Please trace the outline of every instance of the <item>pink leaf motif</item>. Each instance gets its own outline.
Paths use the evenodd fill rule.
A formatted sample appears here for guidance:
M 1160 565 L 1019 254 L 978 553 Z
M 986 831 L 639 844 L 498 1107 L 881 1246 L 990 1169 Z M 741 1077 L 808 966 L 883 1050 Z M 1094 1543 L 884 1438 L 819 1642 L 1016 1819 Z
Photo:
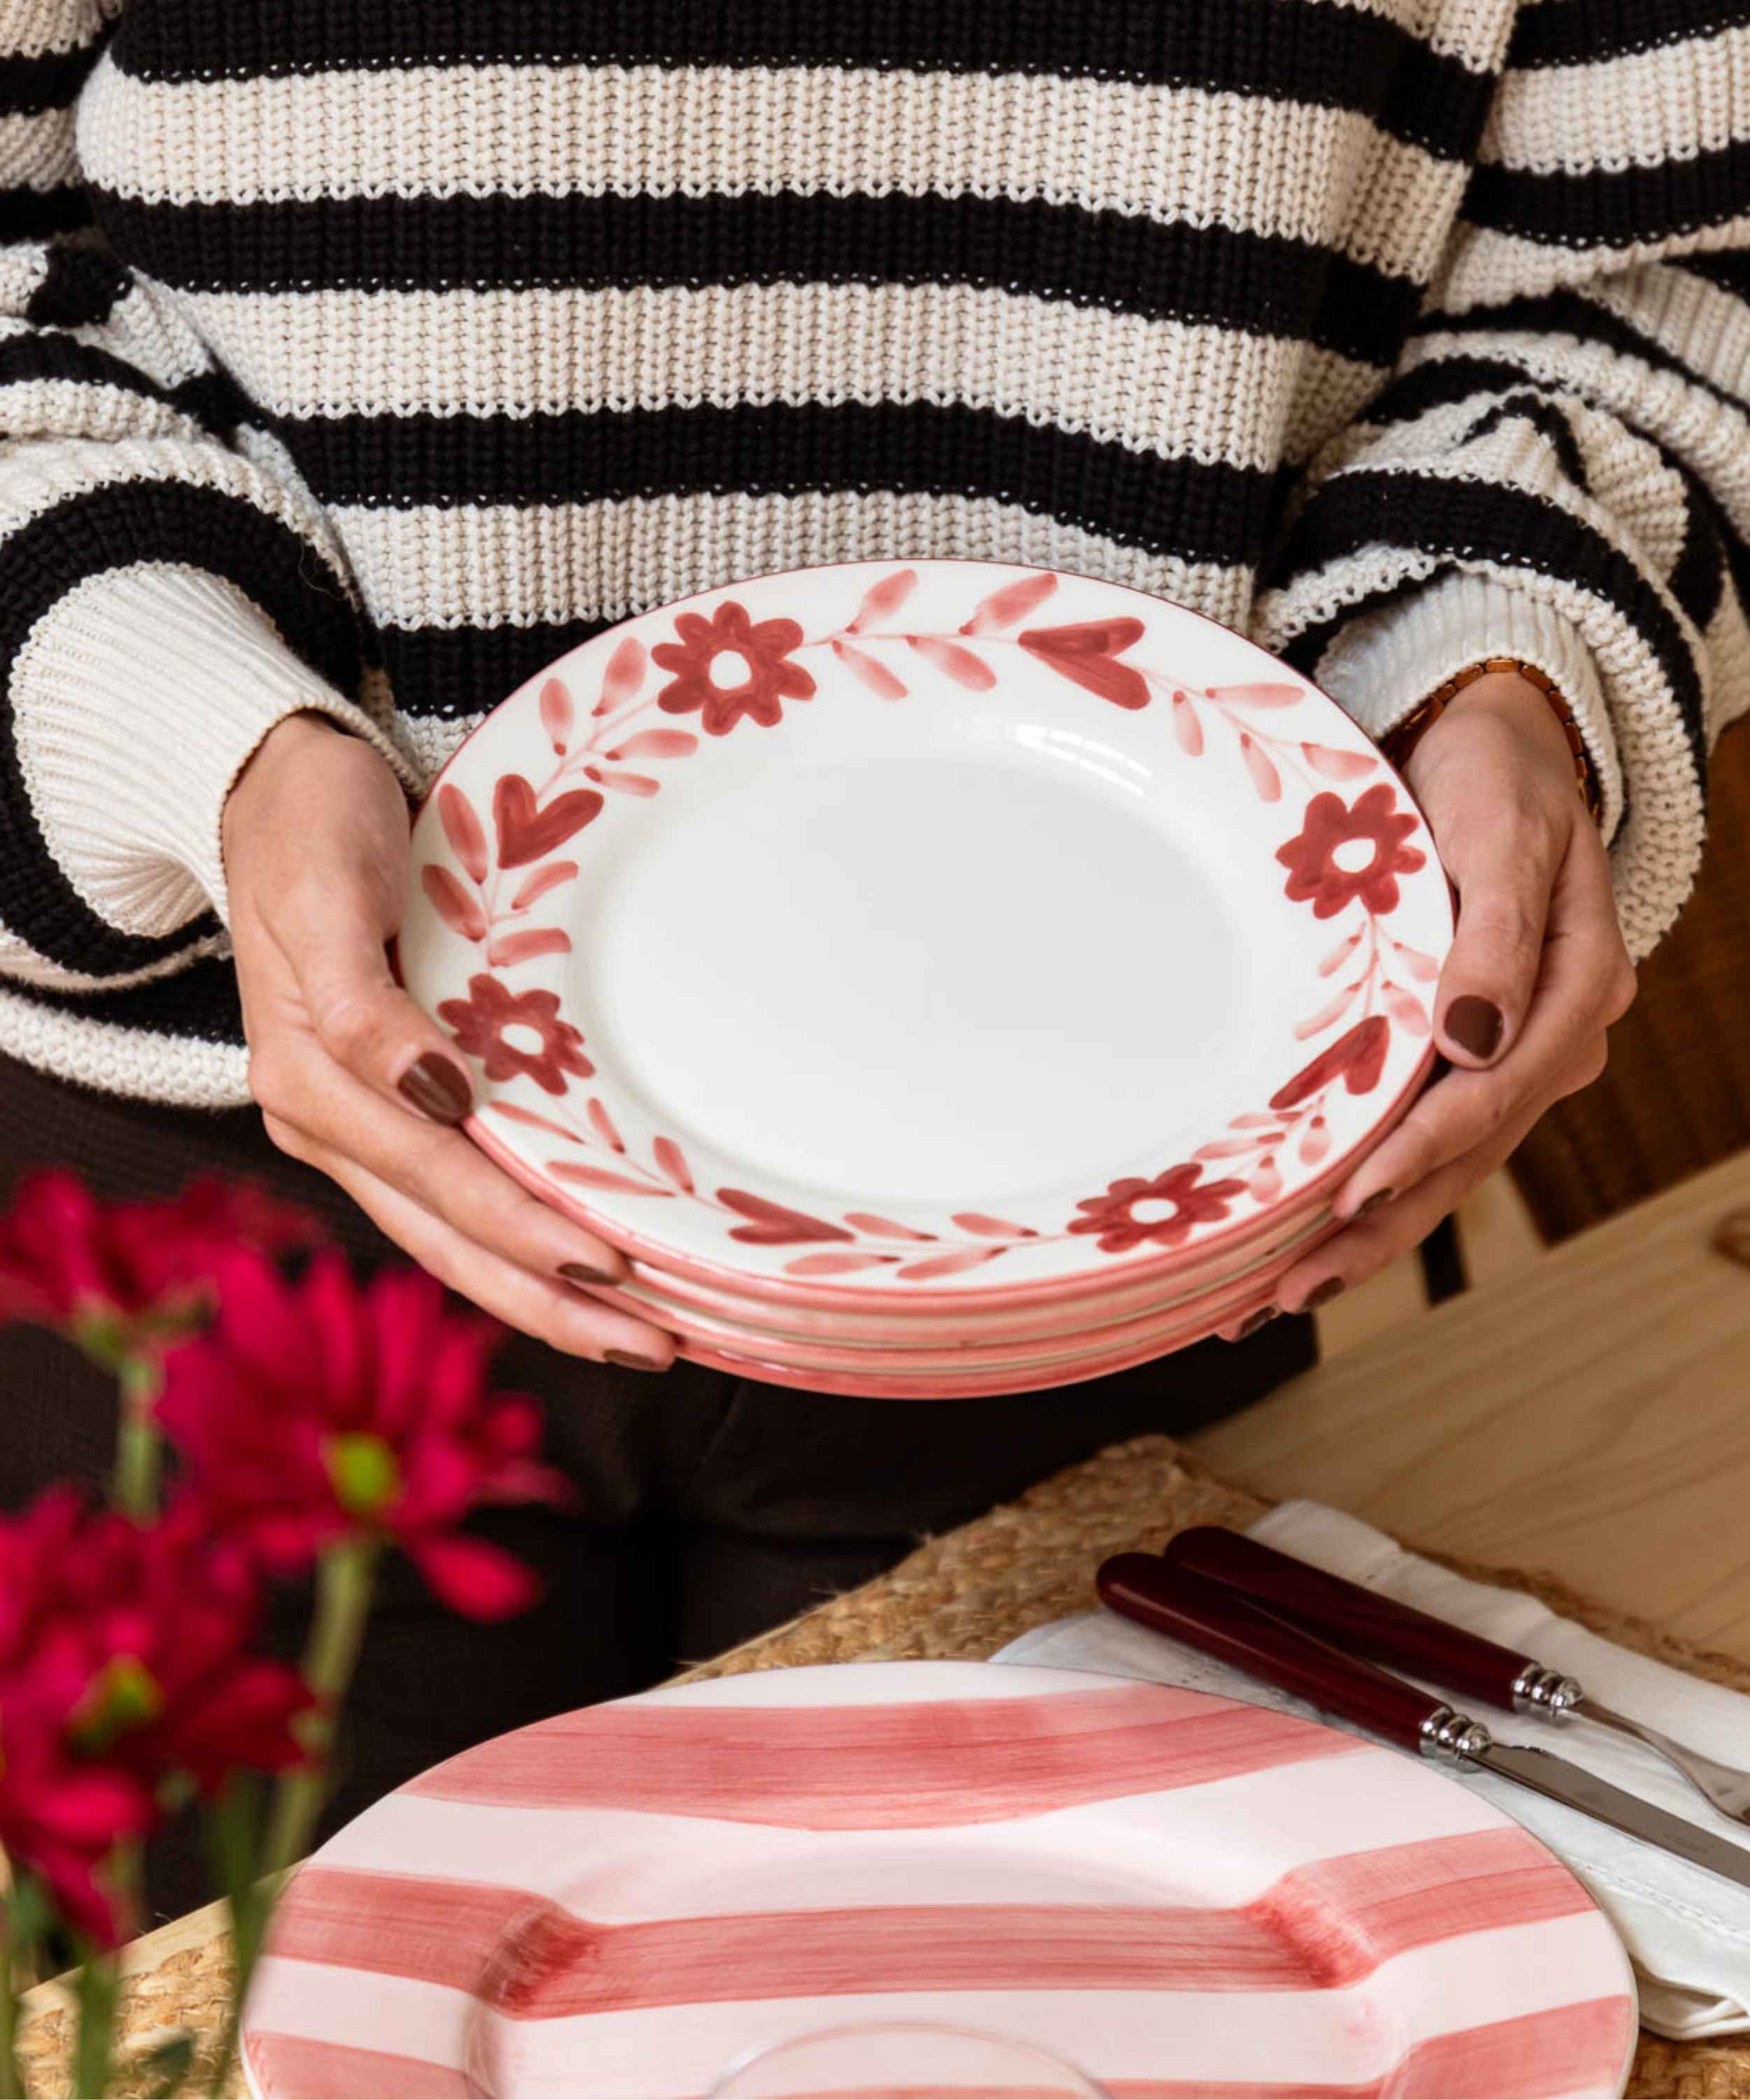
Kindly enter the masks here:
M 545 955 L 571 952 L 572 944 L 570 935 L 561 928 L 520 929 L 494 938 L 487 948 L 487 960 L 496 965 L 506 967 Z
M 652 759 L 683 757 L 693 754 L 699 747 L 699 738 L 691 733 L 674 730 L 656 729 L 637 732 L 623 743 L 603 754 L 609 761 L 615 762 L 636 758 Z
M 439 789 L 437 799 L 440 821 L 447 837 L 461 864 L 476 883 L 484 881 L 489 865 L 485 834 L 473 806 L 460 788 L 447 782 Z
M 573 790 L 560 796 L 544 809 L 538 805 L 536 791 L 523 776 L 512 772 L 499 778 L 493 792 L 493 810 L 500 867 L 506 869 L 531 864 L 566 842 L 595 818 L 603 807 L 603 796 L 594 789 Z
M 546 1171 L 561 1180 L 599 1190 L 633 1193 L 668 1198 L 674 1193 L 668 1189 L 622 1174 L 580 1162 L 566 1161 L 549 1161 Z
M 1299 1105 L 1342 1077 L 1351 1095 L 1369 1093 L 1379 1082 L 1390 1041 L 1390 1024 L 1380 1015 L 1364 1017 L 1282 1085 L 1272 1098 L 1270 1105 L 1281 1111 Z
M 1418 950 L 1394 939 L 1390 943 L 1410 973 L 1421 982 L 1433 982 L 1439 974 L 1439 967 L 1434 959 Z
M 995 673 L 983 660 L 960 645 L 939 638 L 919 635 L 909 638 L 912 648 L 938 670 L 968 690 L 990 690 L 996 683 Z
M 1134 668 L 1117 660 L 1122 651 L 1140 640 L 1144 632 L 1142 621 L 1129 616 L 1023 631 L 1016 638 L 1020 647 L 1082 688 L 1131 711 L 1146 707 L 1151 696 L 1146 679 Z
M 657 1167 L 665 1177 L 681 1190 L 690 1194 L 695 1193 L 695 1185 L 684 1156 L 677 1145 L 667 1136 L 659 1136 L 652 1144 L 652 1155 Z
M 1300 748 L 1307 764 L 1323 776 L 1338 781 L 1351 781 L 1374 770 L 1379 761 L 1373 755 L 1303 742 Z
M 1007 1250 L 999 1244 L 988 1246 L 969 1248 L 909 1264 L 896 1271 L 897 1277 L 908 1281 L 922 1281 L 960 1273 L 998 1257 Z
M 512 899 L 512 910 L 524 909 L 552 889 L 575 876 L 579 871 L 577 862 L 571 861 L 554 861 L 535 870 L 516 891 Z
M 1240 705 L 1265 710 L 1289 708 L 1298 704 L 1305 695 L 1301 687 L 1278 682 L 1263 682 L 1206 687 L 1206 697 L 1225 707 Z
M 878 1215 L 860 1212 L 845 1213 L 845 1222 L 859 1232 L 877 1237 L 919 1242 L 933 1241 L 937 1235 L 922 1232 Z
M 592 778 L 610 789 L 648 799 L 659 792 L 660 783 L 650 776 L 620 770 L 591 768 L 589 771 Z
M 959 1229 L 978 1236 L 1009 1240 L 1037 1238 L 1035 1229 L 986 1214 L 968 1212 L 953 1214 L 952 1221 Z
M 818 1253 L 792 1258 L 783 1264 L 784 1273 L 798 1277 L 822 1277 L 849 1273 L 896 1262 L 900 1258 L 892 1254 L 869 1253 Z
M 1273 1202 L 1281 1193 L 1282 1180 L 1273 1156 L 1267 1156 L 1260 1162 L 1248 1183 L 1249 1192 L 1258 1203 L 1265 1204 Z
M 493 1113 L 513 1123 L 541 1130 L 574 1145 L 584 1142 L 574 1131 L 539 1113 L 501 1101 L 494 1101 L 487 1105 Z
M 730 1237 L 743 1243 L 766 1246 L 792 1244 L 799 1242 L 851 1240 L 854 1235 L 844 1228 L 782 1206 L 747 1191 L 720 1187 L 717 1199 L 749 1222 L 731 1229 Z
M 449 871 L 434 863 L 426 863 L 421 871 L 421 885 L 425 897 L 451 929 L 473 942 L 484 938 L 488 922 L 478 903 Z
M 558 677 L 549 677 L 544 682 L 540 693 L 539 710 L 542 726 L 557 755 L 565 755 L 575 720 L 575 707 L 567 686 Z
M 1275 1128 L 1280 1120 L 1278 1117 L 1258 1114 L 1247 1113 L 1230 1118 L 1230 1127 L 1255 1129 Z
M 895 674 L 867 652 L 836 638 L 831 643 L 833 653 L 859 682 L 881 699 L 892 700 L 908 697 L 909 689 Z
M 853 619 L 844 631 L 849 633 L 861 633 L 895 613 L 910 597 L 919 581 L 915 570 L 904 567 L 880 579 L 866 592 Z
M 633 637 L 628 637 L 618 645 L 605 671 L 602 695 L 593 712 L 598 717 L 632 699 L 642 682 L 646 668 L 646 652 L 642 643 Z
M 1241 750 L 1254 785 L 1261 800 L 1269 803 L 1279 800 L 1281 794 L 1281 783 L 1279 772 L 1269 757 L 1249 735 L 1242 732 L 1240 739 Z
M 1340 968 L 1354 951 L 1362 938 L 1362 933 L 1359 929 L 1347 938 L 1326 955 L 1318 967 L 1318 974 L 1322 977 L 1329 976 Z
M 1176 739 L 1182 750 L 1189 757 L 1201 756 L 1205 748 L 1205 737 L 1201 723 L 1192 703 L 1182 691 L 1175 691 L 1172 697 L 1170 718 Z
M 1426 1036 L 1430 1031 L 1430 1022 L 1428 1014 L 1419 1001 L 1406 990 L 1394 984 L 1388 984 L 1382 989 L 1382 1003 L 1386 1010 L 1406 1033 L 1415 1037 Z
M 592 1125 L 606 1143 L 614 1150 L 623 1153 L 626 1150 L 624 1142 L 605 1105 L 599 1098 L 591 1096 L 587 1103 L 586 1112 Z
M 1328 1004 L 1298 1024 L 1294 1030 L 1295 1040 L 1305 1041 L 1323 1032 L 1335 1023 L 1347 1009 L 1361 988 L 1359 979 L 1340 990 Z
M 1321 1114 L 1312 1118 L 1302 1137 L 1298 1148 L 1298 1155 L 1303 1164 L 1316 1165 L 1329 1154 L 1331 1143 L 1328 1123 Z
M 1005 630 L 1028 616 L 1056 591 L 1058 580 L 1055 574 L 1045 573 L 1024 578 L 998 589 L 981 601 L 959 630 L 963 635 L 975 636 Z
M 1197 1148 L 1192 1156 L 1197 1160 L 1207 1161 L 1244 1156 L 1280 1140 L 1283 1135 L 1280 1129 L 1273 1128 L 1267 1135 L 1259 1137 L 1215 1140 Z

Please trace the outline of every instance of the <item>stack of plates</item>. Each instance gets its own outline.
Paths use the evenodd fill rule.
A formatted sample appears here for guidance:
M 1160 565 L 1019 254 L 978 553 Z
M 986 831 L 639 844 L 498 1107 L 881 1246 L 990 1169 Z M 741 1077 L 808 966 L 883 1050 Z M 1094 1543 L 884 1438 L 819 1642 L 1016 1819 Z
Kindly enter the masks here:
M 575 650 L 496 708 L 451 760 L 414 827 L 414 898 L 399 945 L 403 982 L 473 1061 L 478 1105 L 469 1132 L 509 1172 L 633 1257 L 633 1280 L 603 1297 L 679 1335 L 686 1357 L 767 1381 L 852 1395 L 927 1398 L 1027 1390 L 1097 1376 L 1171 1351 L 1268 1304 L 1277 1279 L 1329 1225 L 1329 1196 L 1408 1107 L 1430 1069 L 1431 995 L 1452 932 L 1449 893 L 1427 832 L 1404 785 L 1343 712 L 1290 669 L 1233 633 L 1150 596 L 1052 571 L 946 562 L 834 566 L 739 583 L 629 621 Z

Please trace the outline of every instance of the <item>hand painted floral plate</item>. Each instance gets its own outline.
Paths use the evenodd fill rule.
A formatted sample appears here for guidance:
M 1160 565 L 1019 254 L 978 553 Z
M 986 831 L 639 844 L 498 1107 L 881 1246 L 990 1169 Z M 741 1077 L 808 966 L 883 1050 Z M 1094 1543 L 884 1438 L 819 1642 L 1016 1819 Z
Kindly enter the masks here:
M 450 761 L 415 825 L 415 899 L 399 946 L 404 982 L 474 1062 L 481 1102 L 471 1133 L 530 1185 L 655 1267 L 760 1296 L 830 1305 L 1069 1294 L 1256 1235 L 1339 1176 L 1408 1101 L 1430 1065 L 1430 997 L 1452 931 L 1448 893 L 1421 817 L 1374 748 L 1330 700 L 1241 637 L 1153 598 L 1059 572 L 952 562 L 848 565 L 747 580 L 632 620 L 574 651 L 498 707 Z
M 1566 1868 L 1493 1806 L 1418 1761 L 1298 1717 L 1178 1688 L 1024 1665 L 911 1661 L 773 1670 L 674 1688 L 552 1719 L 465 1753 L 372 1807 L 299 1872 L 282 1904 L 245 2020 L 244 2060 L 258 2100 L 338 2100 L 360 2093 L 569 2100 L 699 2100 L 747 2053 L 805 2031 L 879 2019 L 969 2027 L 1031 2043 L 1080 2067 L 1117 2100 L 1268 2094 L 1592 2100 L 1620 2093 L 1634 2041 L 1636 2005 L 1627 1960 L 1607 1921 Z

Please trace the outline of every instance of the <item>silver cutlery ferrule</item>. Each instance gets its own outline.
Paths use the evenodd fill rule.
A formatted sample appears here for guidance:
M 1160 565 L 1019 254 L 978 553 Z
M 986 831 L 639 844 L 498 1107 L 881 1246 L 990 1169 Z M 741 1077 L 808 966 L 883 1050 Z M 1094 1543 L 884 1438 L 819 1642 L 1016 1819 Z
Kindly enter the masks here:
M 1529 1663 L 1513 1684 L 1513 1708 L 1517 1712 L 1558 1722 L 1567 1717 L 1579 1705 L 1584 1696 L 1581 1685 L 1574 1678 L 1534 1663 Z
M 1478 1758 L 1492 1746 L 1492 1739 L 1488 1728 L 1450 1706 L 1444 1704 L 1433 1710 L 1421 1724 L 1420 1754 L 1430 1759 L 1461 1764 Z

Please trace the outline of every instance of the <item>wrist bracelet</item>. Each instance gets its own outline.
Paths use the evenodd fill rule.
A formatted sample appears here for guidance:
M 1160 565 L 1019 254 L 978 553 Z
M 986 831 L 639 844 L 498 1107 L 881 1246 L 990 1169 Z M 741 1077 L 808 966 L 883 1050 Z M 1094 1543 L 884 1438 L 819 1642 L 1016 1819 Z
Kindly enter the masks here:
M 1577 791 L 1589 815 L 1597 823 L 1602 816 L 1602 794 L 1583 735 L 1567 701 L 1554 682 L 1538 668 L 1517 658 L 1496 656 L 1476 661 L 1450 677 L 1423 699 L 1413 712 L 1383 739 L 1381 748 L 1394 767 L 1401 771 L 1418 743 L 1461 690 L 1488 674 L 1514 673 L 1541 692 L 1563 730 L 1573 761 Z

